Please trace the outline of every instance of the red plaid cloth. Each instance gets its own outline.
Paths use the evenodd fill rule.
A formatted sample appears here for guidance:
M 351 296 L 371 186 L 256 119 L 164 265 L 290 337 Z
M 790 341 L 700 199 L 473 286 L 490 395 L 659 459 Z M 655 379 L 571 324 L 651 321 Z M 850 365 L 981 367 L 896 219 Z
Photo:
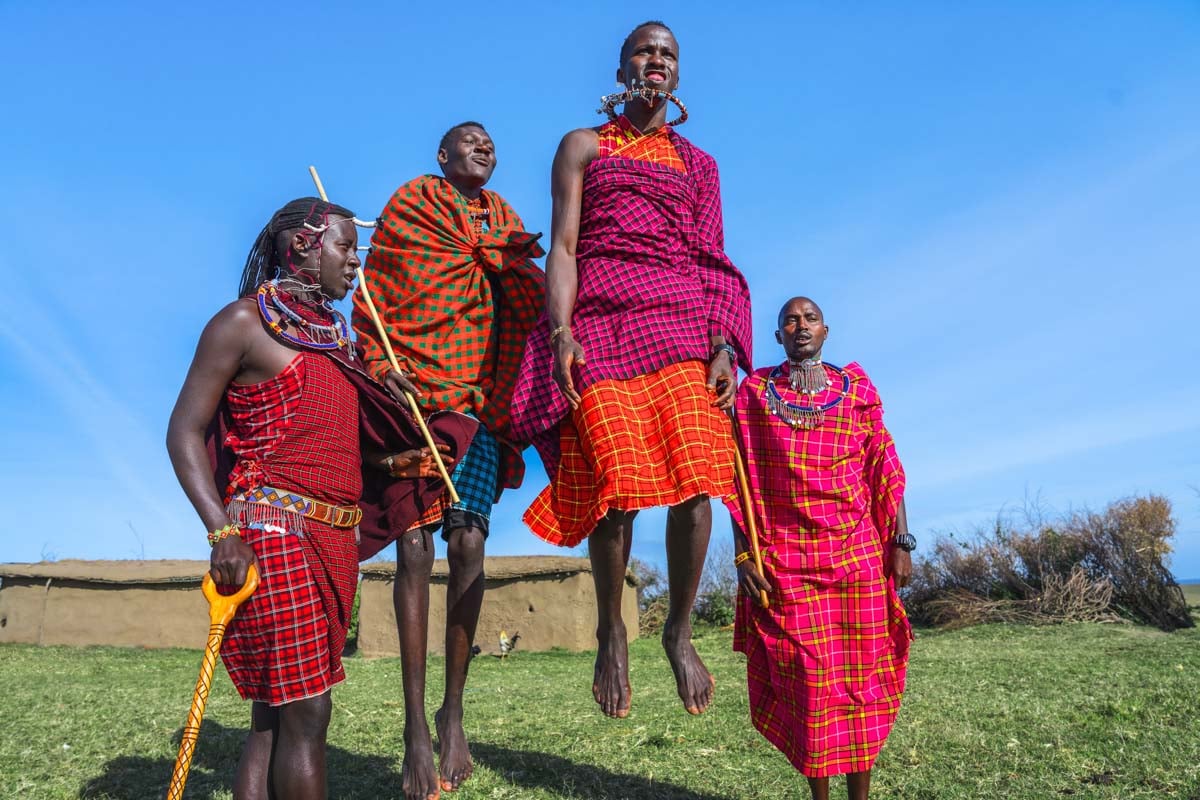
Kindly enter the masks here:
M 255 551 L 261 578 L 259 588 L 239 610 L 227 630 L 221 653 L 225 667 L 243 699 L 279 705 L 320 695 L 345 679 L 342 657 L 358 575 L 357 552 L 353 529 L 335 529 L 306 519 L 306 533 L 302 536 L 272 524 L 243 528 L 243 538 Z M 223 587 L 226 592 L 236 587 Z
M 228 671 L 243 698 L 276 705 L 318 695 L 344 679 L 341 658 L 357 583 L 358 563 L 354 530 L 334 528 L 263 505 L 249 504 L 239 511 L 248 525 L 243 536 L 259 558 L 260 586 L 230 624 L 221 652 Z M 271 485 L 341 506 L 357 503 L 362 488 L 358 392 L 334 362 L 321 353 L 301 352 L 278 376 L 251 386 L 231 384 L 225 393 L 234 424 L 225 442 L 237 453 L 240 462 L 231 475 L 242 484 L 260 476 Z M 280 520 L 295 519 L 288 529 L 254 520 Z M 237 488 L 256 488 L 260 483 Z
M 501 442 L 511 438 L 509 412 L 514 383 L 528 335 L 544 305 L 544 272 L 531 260 L 544 254 L 536 234 L 525 232 L 520 217 L 498 194 L 484 190 L 480 199 L 489 212 L 487 228 L 481 234 L 472 219 L 468 200 L 443 178 L 427 174 L 398 188 L 379 218 L 364 271 L 366 282 L 398 360 L 422 393 L 419 399 L 425 410 L 452 410 L 475 415 Z M 352 319 L 364 359 L 373 375 L 381 379 L 391 368 L 361 293 L 355 293 Z M 520 486 L 525 468 L 518 448 L 502 447 L 500 486 Z
M 641 133 L 623 114 L 602 126 L 598 132 L 598 157 L 621 157 L 629 159 L 647 161 L 669 167 L 686 174 L 688 168 L 680 156 L 671 139 L 669 126 L 663 126 L 648 134 Z
M 770 608 L 764 611 L 753 598 L 738 596 L 734 648 L 746 654 L 751 713 L 755 726 L 808 778 L 869 770 L 890 731 L 904 690 L 911 629 L 887 569 L 888 545 L 904 489 L 904 473 L 882 418 L 882 405 L 876 389 L 860 366 L 851 363 L 844 369 L 851 379 L 850 394 L 826 413 L 824 422 L 812 431 L 793 427 L 770 413 L 765 400 L 770 368 L 757 370 L 740 386 L 737 398 L 738 433 L 745 446 L 750 485 L 759 527 L 764 569 L 773 588 Z M 789 386 L 785 368 L 775 384 L 785 401 L 806 405 Z M 827 366 L 834 388 L 815 398 L 817 405 L 830 401 L 842 387 L 840 376 Z M 725 501 L 744 531 L 744 510 L 734 494 Z
M 711 405 L 712 397 L 706 389 L 707 369 L 703 361 L 685 361 L 639 378 L 601 381 L 583 391 L 581 407 L 561 425 L 562 460 L 553 482 L 534 500 L 523 519 L 537 536 L 555 545 L 574 546 L 587 537 L 610 508 L 628 511 L 660 506 L 672 506 L 699 495 L 719 497 L 729 492 L 733 484 L 733 449 L 728 417 Z
M 232 421 L 224 444 L 237 455 L 238 462 L 231 473 L 226 495 L 267 485 L 286 489 L 335 505 L 354 505 L 362 494 L 362 484 L 357 393 L 334 363 L 322 353 L 299 352 L 282 372 L 267 381 L 251 385 L 230 384 L 225 393 Z
M 667 135 L 688 170 L 684 173 L 665 165 L 618 156 L 596 158 L 585 170 L 577 256 L 578 286 L 571 332 L 584 349 L 588 360 L 576 373 L 576 387 L 581 390 L 606 379 L 628 380 L 686 360 L 709 360 L 711 333 L 722 333 L 738 350 L 742 364 L 750 364 L 751 336 L 750 299 L 746 280 L 725 255 L 719 182 L 715 160 L 672 130 Z M 559 457 L 559 423 L 567 414 L 569 406 L 552 379 L 553 356 L 549 341 L 550 326 L 544 313 L 529 339 L 512 403 L 513 431 L 518 440 L 535 443 L 553 480 Z

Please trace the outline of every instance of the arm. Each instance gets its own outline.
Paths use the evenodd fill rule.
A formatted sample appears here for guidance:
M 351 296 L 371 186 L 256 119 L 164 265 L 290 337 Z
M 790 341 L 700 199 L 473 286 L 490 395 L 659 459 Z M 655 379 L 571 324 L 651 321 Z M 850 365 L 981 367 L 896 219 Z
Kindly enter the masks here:
M 582 200 L 583 176 L 586 165 L 596 158 L 598 151 L 598 136 L 588 128 L 569 132 L 560 143 L 552 168 L 552 209 L 551 244 L 546 263 L 546 279 L 547 287 L 546 310 L 552 334 L 551 347 L 555 355 L 553 378 L 573 409 L 578 408 L 580 397 L 574 386 L 572 370 L 575 365 L 585 363 L 584 350 L 574 339 L 570 329 L 578 286 L 578 274 L 576 258 Z
M 912 567 L 911 554 L 890 543 L 889 542 L 892 574 L 897 588 L 902 588 L 910 582 L 912 575 Z M 908 533 L 908 527 L 905 503 L 902 498 L 897 509 L 895 530 L 892 532 L 892 536 Z
M 737 566 L 738 584 L 746 595 L 757 600 L 760 591 L 771 592 L 771 586 L 765 577 L 758 572 L 751 550 L 749 540 L 736 519 L 731 519 L 733 534 L 735 555 L 739 557 L 744 553 L 750 556 Z
M 166 444 L 176 474 L 181 486 L 209 532 L 230 524 L 218 487 L 215 483 L 205 444 L 205 433 L 227 386 L 241 371 L 255 335 L 263 336 L 256 312 L 242 303 L 233 303 L 218 313 L 203 331 L 187 376 L 169 421 Z M 255 560 L 253 550 L 235 535 L 222 540 L 212 549 L 211 574 L 218 583 L 241 585 L 245 578 L 247 565 Z

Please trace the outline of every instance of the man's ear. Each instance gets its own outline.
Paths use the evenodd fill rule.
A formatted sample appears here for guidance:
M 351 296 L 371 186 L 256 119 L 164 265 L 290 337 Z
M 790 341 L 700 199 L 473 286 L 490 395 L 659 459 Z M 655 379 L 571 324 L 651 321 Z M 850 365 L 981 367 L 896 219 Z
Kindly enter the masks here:
M 618 67 L 615 74 L 615 79 L 618 86 L 623 89 L 627 87 L 624 76 L 623 71 L 623 67 Z
M 299 256 L 303 257 L 308 253 L 312 246 L 312 242 L 308 234 L 302 231 L 297 231 L 292 237 L 290 243 L 290 249 Z
M 444 148 L 439 148 L 436 158 L 438 163 L 444 166 L 448 161 L 448 151 Z
M 777 343 L 782 344 L 782 336 L 781 332 L 777 329 L 774 334 L 776 339 Z

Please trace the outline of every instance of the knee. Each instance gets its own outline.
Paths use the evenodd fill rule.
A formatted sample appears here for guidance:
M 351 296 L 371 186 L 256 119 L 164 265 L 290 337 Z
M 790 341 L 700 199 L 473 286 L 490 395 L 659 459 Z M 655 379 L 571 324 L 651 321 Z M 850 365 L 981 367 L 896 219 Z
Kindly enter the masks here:
M 331 715 L 332 704 L 330 691 L 319 696 L 292 702 L 280 707 L 279 711 L 280 727 L 287 730 L 288 734 L 293 737 L 308 739 L 323 739 L 326 735 Z
M 673 517 L 694 524 L 699 524 L 711 521 L 712 516 L 710 498 L 706 495 L 699 495 L 670 508 L 668 514 Z
M 451 533 L 447 547 L 447 558 L 451 569 L 457 572 L 477 572 L 482 570 L 485 548 L 485 536 L 480 529 L 472 527 L 454 529 Z
M 414 530 L 402 534 L 397 540 L 397 569 L 398 577 L 405 572 L 421 576 L 427 576 L 431 571 L 435 556 L 431 535 L 421 530 Z

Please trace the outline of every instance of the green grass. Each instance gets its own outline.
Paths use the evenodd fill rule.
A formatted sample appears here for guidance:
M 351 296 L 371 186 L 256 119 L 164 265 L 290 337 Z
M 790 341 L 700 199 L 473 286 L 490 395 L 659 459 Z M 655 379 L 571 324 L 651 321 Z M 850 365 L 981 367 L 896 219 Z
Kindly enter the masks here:
M 1200 611 L 1200 582 L 1193 584 L 1185 584 L 1181 587 L 1188 605 Z
M 1004 798 L 1200 798 L 1200 634 L 1195 629 L 1168 635 L 1135 626 L 1083 624 L 1040 628 L 985 626 L 949 633 L 920 632 L 914 645 L 907 696 L 896 727 L 875 768 L 873 797 L 921 800 Z M 622 722 L 599 716 L 590 697 L 591 655 L 518 652 L 504 663 L 486 656 L 473 663 L 465 710 L 478 769 L 456 798 L 694 799 L 807 797 L 801 777 L 749 725 L 743 665 L 726 632 L 711 630 L 698 635 L 697 646 L 718 679 L 716 704 L 707 714 L 691 719 L 678 705 L 669 668 L 656 642 L 642 639 L 631 648 L 634 713 Z M 0 646 L 0 798 L 162 798 L 199 663 L 199 652 L 44 648 Z M 398 796 L 402 716 L 399 661 L 347 659 L 348 683 L 334 691 L 335 709 L 329 737 L 331 797 L 380 799 Z M 186 794 L 190 798 L 226 798 L 249 712 L 219 669 Z M 441 659 L 431 659 L 429 698 L 440 698 Z

